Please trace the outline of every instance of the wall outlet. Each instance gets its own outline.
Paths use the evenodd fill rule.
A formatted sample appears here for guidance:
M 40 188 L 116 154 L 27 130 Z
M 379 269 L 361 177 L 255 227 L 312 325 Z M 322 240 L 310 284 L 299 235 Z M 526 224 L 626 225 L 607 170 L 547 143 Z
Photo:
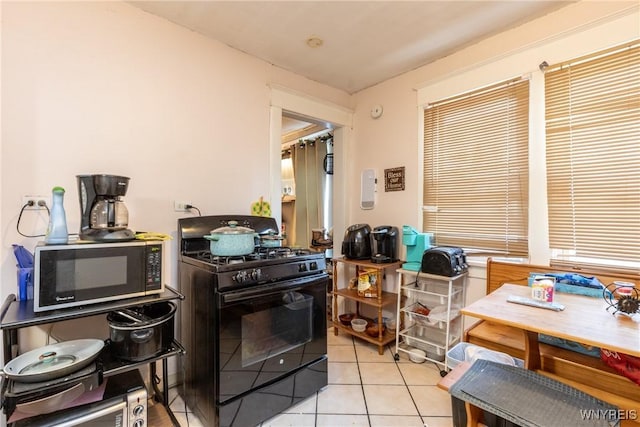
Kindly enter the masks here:
M 22 197 L 22 206 L 27 205 L 24 209 L 27 210 L 38 210 L 42 209 L 43 210 L 47 208 L 51 209 L 51 195 L 44 196 L 40 195 L 26 195 Z M 32 203 L 31 206 L 28 206 L 29 203 Z
M 174 201 L 174 211 L 179 212 L 184 212 L 188 211 L 187 206 L 192 204 L 188 202 L 178 201 Z

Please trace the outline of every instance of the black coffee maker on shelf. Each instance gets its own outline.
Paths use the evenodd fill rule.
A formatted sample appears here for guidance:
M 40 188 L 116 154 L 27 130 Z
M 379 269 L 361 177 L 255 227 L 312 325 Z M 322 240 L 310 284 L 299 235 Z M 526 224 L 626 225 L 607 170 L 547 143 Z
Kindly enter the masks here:
M 372 253 L 371 261 L 374 263 L 390 263 L 398 260 L 398 254 L 397 250 L 398 246 L 398 239 L 399 233 L 397 228 L 392 226 L 388 226 L 379 226 L 374 228 L 372 232 L 374 247 Z
M 115 175 L 96 174 L 92 175 L 77 175 L 79 197 L 81 212 L 81 226 L 79 234 L 80 239 L 99 242 L 116 242 L 133 240 L 136 235 L 128 228 L 128 211 L 122 199 L 128 188 L 129 178 Z

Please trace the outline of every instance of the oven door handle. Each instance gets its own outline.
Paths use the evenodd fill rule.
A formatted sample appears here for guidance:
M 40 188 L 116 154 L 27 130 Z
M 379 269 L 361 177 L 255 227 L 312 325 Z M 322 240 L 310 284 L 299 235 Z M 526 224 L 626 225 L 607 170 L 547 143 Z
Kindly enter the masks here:
M 295 280 L 284 282 L 274 285 L 268 285 L 241 290 L 228 292 L 229 293 L 223 293 L 221 299 L 223 303 L 235 303 L 251 299 L 260 296 L 267 296 L 277 294 L 279 293 L 299 290 L 312 284 L 318 280 L 316 277 L 313 282 L 306 280 Z M 320 279 L 326 276 L 319 276 Z

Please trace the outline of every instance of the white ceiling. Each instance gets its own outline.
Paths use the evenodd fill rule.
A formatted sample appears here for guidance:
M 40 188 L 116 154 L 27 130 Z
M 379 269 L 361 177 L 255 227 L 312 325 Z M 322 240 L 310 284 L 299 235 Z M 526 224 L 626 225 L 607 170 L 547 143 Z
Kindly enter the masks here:
M 487 0 L 339 1 L 243 1 L 159 1 L 129 1 L 135 6 L 280 67 L 321 83 L 352 93 L 359 91 L 388 79 L 432 62 L 483 39 L 541 16 L 573 2 L 571 1 L 529 0 L 491 1 Z M 309 37 L 318 37 L 324 42 L 320 47 L 312 48 L 307 45 Z

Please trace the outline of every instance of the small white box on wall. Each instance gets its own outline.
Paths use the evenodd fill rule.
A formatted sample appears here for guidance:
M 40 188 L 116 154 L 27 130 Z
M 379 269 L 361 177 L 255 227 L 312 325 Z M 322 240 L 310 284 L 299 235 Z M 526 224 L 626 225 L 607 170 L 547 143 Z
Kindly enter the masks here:
M 361 182 L 361 204 L 360 202 L 361 209 L 373 209 L 375 204 L 375 195 L 376 177 L 375 170 L 371 169 L 366 169 L 362 171 Z

